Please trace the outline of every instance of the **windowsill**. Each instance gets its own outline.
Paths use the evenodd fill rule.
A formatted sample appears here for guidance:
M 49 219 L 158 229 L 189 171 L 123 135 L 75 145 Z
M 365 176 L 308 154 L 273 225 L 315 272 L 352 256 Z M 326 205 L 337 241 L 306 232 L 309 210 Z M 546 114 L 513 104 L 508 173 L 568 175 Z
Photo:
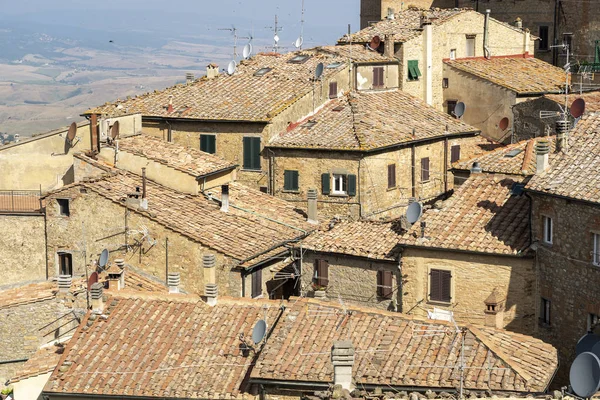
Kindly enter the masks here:
M 444 306 L 449 307 L 447 306 L 452 306 L 452 301 L 448 302 L 433 300 L 428 300 L 427 303 L 433 305 L 437 305 Z
M 300 191 L 298 190 L 282 190 L 282 193 L 300 194 Z
M 330 193 L 329 196 L 332 197 L 348 197 L 350 196 L 346 193 Z
M 551 51 L 551 49 L 537 49 L 537 52 L 548 53 L 552 52 Z
M 412 79 L 407 79 L 406 83 L 407 82 L 420 82 L 420 80 L 418 79 L 410 80 Z
M 398 187 L 396 186 L 394 187 L 390 187 L 385 190 L 388 192 L 390 192 L 398 189 Z
M 259 172 L 263 172 L 262 169 L 247 169 L 243 168 L 239 171 L 244 172 L 252 172 L 256 173 Z
M 424 180 L 426 181 L 422 181 L 419 183 L 426 184 L 424 183 L 429 183 L 432 181 L 428 180 Z

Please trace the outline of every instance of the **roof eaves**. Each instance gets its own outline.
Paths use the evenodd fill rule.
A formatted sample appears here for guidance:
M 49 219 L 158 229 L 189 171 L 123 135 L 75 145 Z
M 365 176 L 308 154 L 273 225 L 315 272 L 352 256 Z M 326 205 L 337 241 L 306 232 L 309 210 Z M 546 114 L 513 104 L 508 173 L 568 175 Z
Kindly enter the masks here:
M 529 245 L 523 250 L 513 251 L 512 253 L 494 252 L 489 252 L 473 250 L 467 250 L 454 248 L 450 248 L 435 246 L 416 245 L 412 244 L 399 243 L 399 247 L 402 249 L 404 248 L 411 249 L 430 250 L 445 251 L 470 254 L 482 254 L 487 255 L 507 257 L 522 258 L 533 258 L 533 255 L 528 252 Z

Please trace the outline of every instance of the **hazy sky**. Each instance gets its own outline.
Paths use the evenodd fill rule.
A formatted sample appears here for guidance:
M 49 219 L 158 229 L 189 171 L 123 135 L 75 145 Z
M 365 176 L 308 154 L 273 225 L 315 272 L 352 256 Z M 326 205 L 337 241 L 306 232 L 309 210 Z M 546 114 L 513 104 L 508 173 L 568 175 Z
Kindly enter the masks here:
M 109 0 L 91 1 L 69 0 L 0 0 L 2 12 L 0 19 L 8 17 L 12 20 L 51 25 L 65 25 L 102 31 L 122 32 L 126 31 L 145 32 L 159 32 L 164 35 L 200 37 L 220 35 L 227 36 L 227 32 L 217 29 L 230 27 L 233 23 L 240 31 L 240 35 L 248 35 L 253 28 L 256 39 L 270 39 L 274 35 L 266 28 L 273 25 L 276 13 L 283 29 L 280 35 L 282 45 L 289 46 L 299 36 L 301 28 L 300 24 L 302 4 L 302 0 L 129 0 Z M 304 36 L 307 45 L 332 43 L 347 31 L 347 25 L 351 23 L 353 31 L 359 28 L 359 0 L 305 0 L 305 13 Z

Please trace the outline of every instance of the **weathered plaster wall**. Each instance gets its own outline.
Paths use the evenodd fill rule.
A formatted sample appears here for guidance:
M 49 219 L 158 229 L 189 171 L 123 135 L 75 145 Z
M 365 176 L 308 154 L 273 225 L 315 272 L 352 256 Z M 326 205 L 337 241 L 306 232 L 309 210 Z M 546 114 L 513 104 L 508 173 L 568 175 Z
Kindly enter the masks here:
M 360 65 L 356 66 L 356 88 L 358 91 L 365 90 L 382 90 L 396 88 L 399 86 L 399 64 L 387 64 L 383 65 L 377 65 L 377 67 L 384 67 L 384 83 L 383 87 L 373 88 L 373 71 L 374 65 Z
M 0 215 L 0 263 L 3 267 L 2 278 L 0 282 L 0 287 L 23 282 L 46 279 L 45 248 L 45 228 L 43 215 Z
M 537 323 L 535 316 L 536 312 L 536 281 L 534 263 L 532 258 L 505 257 L 492 255 L 461 253 L 451 251 L 405 248 L 402 254 L 402 273 L 405 278 L 403 290 L 403 312 L 420 316 L 427 317 L 427 310 L 431 311 L 435 307 L 454 311 L 454 318 L 461 323 L 469 323 L 484 324 L 485 301 L 495 288 L 506 298 L 504 317 L 504 328 L 510 330 L 527 334 L 534 333 Z M 452 300 L 450 304 L 429 301 L 429 269 L 451 270 Z

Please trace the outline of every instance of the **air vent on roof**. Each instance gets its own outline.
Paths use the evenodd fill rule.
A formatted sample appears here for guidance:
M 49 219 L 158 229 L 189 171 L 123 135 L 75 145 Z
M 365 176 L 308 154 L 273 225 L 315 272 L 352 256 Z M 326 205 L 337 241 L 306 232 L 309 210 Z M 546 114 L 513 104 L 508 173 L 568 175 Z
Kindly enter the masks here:
M 313 120 L 311 120 L 301 125 L 305 128 L 309 129 L 313 127 L 317 124 L 317 122 Z
M 345 107 L 342 105 L 340 105 L 332 109 L 332 111 L 336 111 L 337 112 L 342 111 Z
M 272 68 L 264 67 L 266 68 L 261 68 L 254 73 L 254 76 L 262 76 L 266 74 L 272 70 Z
M 309 55 L 303 54 L 302 55 L 298 55 L 292 58 L 288 61 L 289 63 L 300 64 L 306 62 L 310 57 Z
M 337 68 L 342 65 L 343 65 L 343 62 L 334 62 L 329 64 L 328 64 L 326 68 L 329 69 L 333 69 Z
M 519 154 L 524 150 L 521 149 L 514 149 L 510 151 L 504 156 L 510 158 L 514 157 Z

